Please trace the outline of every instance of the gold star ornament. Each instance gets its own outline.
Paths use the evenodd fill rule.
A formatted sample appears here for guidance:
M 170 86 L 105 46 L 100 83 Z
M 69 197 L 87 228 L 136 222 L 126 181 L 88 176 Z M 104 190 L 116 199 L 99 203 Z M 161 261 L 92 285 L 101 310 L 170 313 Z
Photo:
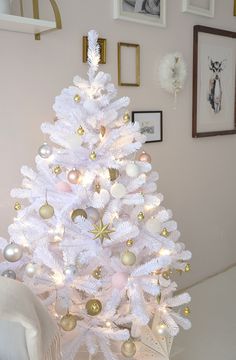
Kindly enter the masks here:
M 110 239 L 110 234 L 114 232 L 116 230 L 110 229 L 109 228 L 110 224 L 104 225 L 102 220 L 100 220 L 99 224 L 95 224 L 94 226 L 94 230 L 92 230 L 89 232 L 95 235 L 95 236 L 94 240 L 99 238 L 103 242 L 104 239 Z

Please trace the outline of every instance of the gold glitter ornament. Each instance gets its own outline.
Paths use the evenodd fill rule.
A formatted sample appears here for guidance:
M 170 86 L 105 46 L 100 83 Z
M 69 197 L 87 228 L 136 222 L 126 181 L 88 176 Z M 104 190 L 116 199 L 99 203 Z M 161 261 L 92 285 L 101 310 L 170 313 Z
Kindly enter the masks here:
M 94 160 L 92 161 L 96 160 L 97 156 L 95 152 L 93 152 L 95 151 L 91 152 L 89 156 L 90 160 Z
M 185 316 L 187 317 L 190 316 L 191 312 L 189 307 L 185 307 L 183 310 L 184 317 Z
M 132 239 L 130 239 L 126 241 L 127 248 L 128 247 L 132 247 L 134 244 L 134 240 Z
M 139 221 L 143 221 L 145 217 L 143 212 L 139 212 L 139 215 L 138 213 L 137 217 Z
M 99 314 L 102 310 L 102 303 L 97 299 L 93 299 L 89 300 L 86 304 L 86 308 L 87 314 L 91 316 L 95 316 Z
M 121 348 L 121 352 L 124 357 L 128 358 L 132 358 L 136 353 L 136 346 L 133 340 L 131 339 L 130 339 L 126 341 L 122 344 Z
M 161 232 L 161 236 L 166 237 L 168 237 L 170 233 L 168 231 L 165 227 Z
M 62 170 L 60 166 L 58 165 L 53 168 L 53 173 L 56 175 L 58 175 L 62 173 Z
M 54 216 L 54 210 L 53 206 L 52 206 L 46 202 L 45 204 L 41 206 L 39 210 L 39 214 L 42 218 L 46 220 L 49 219 Z
M 74 97 L 74 101 L 77 103 L 79 103 L 81 100 L 81 98 L 79 94 L 76 94 Z
M 71 218 L 74 223 L 75 221 L 78 216 L 83 217 L 86 219 L 87 219 L 87 214 L 85 210 L 81 209 L 75 209 L 71 214 Z
M 14 209 L 17 211 L 21 210 L 21 204 L 18 202 L 17 201 L 14 205 Z
M 115 181 L 119 176 L 120 175 L 119 170 L 112 168 L 107 169 L 109 170 L 110 181 Z
M 73 315 L 69 313 L 68 313 L 62 317 L 60 321 L 60 325 L 63 330 L 66 331 L 71 331 L 75 329 L 77 324 L 77 316 Z
M 79 136 L 83 136 L 85 133 L 85 131 L 81 125 L 77 130 L 78 131 L 76 131 Z

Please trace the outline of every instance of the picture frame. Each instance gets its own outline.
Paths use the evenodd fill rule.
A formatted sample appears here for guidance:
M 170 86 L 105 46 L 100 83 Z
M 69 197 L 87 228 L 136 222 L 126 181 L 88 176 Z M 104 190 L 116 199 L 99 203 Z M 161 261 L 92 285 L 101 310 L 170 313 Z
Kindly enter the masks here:
M 210 5 L 206 8 L 199 5 L 200 6 L 197 6 L 190 1 L 192 0 L 182 0 L 182 12 L 190 13 L 191 14 L 203 16 L 213 18 L 215 14 L 215 0 L 208 0 L 209 4 Z
M 234 16 L 236 16 L 236 0 L 234 0 Z
M 140 44 L 133 44 L 129 43 L 119 42 L 117 46 L 118 62 L 118 86 L 134 86 L 139 87 L 140 85 Z
M 100 48 L 100 60 L 99 64 L 106 64 L 106 56 L 107 50 L 106 52 L 107 44 L 107 40 L 104 38 L 98 38 L 98 44 Z M 83 36 L 82 46 L 83 58 L 83 63 L 87 63 L 88 55 L 88 36 Z
M 140 132 L 145 135 L 146 135 L 147 139 L 146 143 L 161 142 L 163 141 L 163 115 L 162 111 L 133 111 L 132 114 L 132 122 L 139 122 L 140 126 Z
M 154 4 L 149 0 L 113 0 L 113 8 L 114 6 L 113 14 L 113 18 L 123 20 L 134 22 L 142 24 L 147 25 L 162 27 L 166 27 L 166 0 L 155 0 Z
M 199 25 L 195 25 L 193 35 L 193 96 L 192 119 L 192 137 L 195 138 L 219 135 L 223 135 L 236 134 L 236 64 L 236 32 L 218 29 Z

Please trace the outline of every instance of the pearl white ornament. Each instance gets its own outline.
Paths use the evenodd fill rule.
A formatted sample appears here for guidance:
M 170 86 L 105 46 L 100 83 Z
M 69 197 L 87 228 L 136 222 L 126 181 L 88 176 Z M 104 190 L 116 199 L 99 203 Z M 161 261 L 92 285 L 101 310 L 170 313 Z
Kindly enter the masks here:
M 25 268 L 25 273 L 26 271 L 27 276 L 32 278 L 33 277 L 37 274 L 38 269 L 38 265 L 33 263 L 28 263 L 30 264 L 27 264 Z
M 99 220 L 100 216 L 98 211 L 94 208 L 92 207 L 90 207 L 86 209 L 86 212 L 89 219 L 93 220 L 94 224 L 95 223 Z
M 83 141 L 82 137 L 81 137 L 76 134 L 72 134 L 70 135 L 66 138 L 66 142 L 67 141 L 69 147 L 73 150 L 75 151 L 79 150 L 80 147 Z
M 114 198 L 119 199 L 125 196 L 126 194 L 126 189 L 124 185 L 120 183 L 116 183 L 112 185 L 111 190 L 111 194 Z
M 128 164 L 127 163 L 126 170 L 126 174 L 130 177 L 134 177 L 134 178 L 138 176 L 139 174 L 139 168 L 136 164 L 132 163 Z
M 50 157 L 52 153 L 52 149 L 47 143 L 43 143 L 45 144 L 41 145 L 38 151 L 38 153 L 40 157 L 45 159 Z
M 73 277 L 76 273 L 77 270 L 75 265 L 71 265 L 67 266 L 64 270 L 64 275 L 69 278 L 69 277 Z
M 151 234 L 155 235 L 161 232 L 161 224 L 159 220 L 155 218 L 153 218 L 149 219 L 146 223 L 146 228 Z
M 2 272 L 1 276 L 11 279 L 15 280 L 16 278 L 16 273 L 12 270 L 8 269 L 10 270 L 6 270 Z
M 22 247 L 18 244 L 14 243 L 10 243 L 12 244 L 7 245 L 3 251 L 3 255 L 6 260 L 10 262 L 16 262 L 21 259 L 23 255 L 23 251 Z

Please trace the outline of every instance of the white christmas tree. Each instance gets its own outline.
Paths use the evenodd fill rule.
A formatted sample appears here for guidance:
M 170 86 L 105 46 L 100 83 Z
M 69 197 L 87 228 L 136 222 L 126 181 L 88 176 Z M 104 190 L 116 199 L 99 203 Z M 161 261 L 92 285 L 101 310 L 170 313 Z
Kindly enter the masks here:
M 38 295 L 58 324 L 61 330 L 63 346 L 63 359 L 73 360 L 81 349 L 85 347 L 91 356 L 101 351 L 106 360 L 128 358 L 143 358 L 137 346 L 142 339 L 141 332 L 155 320 L 152 330 L 157 335 L 177 336 L 179 325 L 186 329 L 190 328 L 190 322 L 186 317 L 190 311 L 188 307 L 179 308 L 191 300 L 188 294 L 174 295 L 177 285 L 170 278 L 172 271 L 187 272 L 190 268 L 189 261 L 191 254 L 178 240 L 180 235 L 176 222 L 172 220 L 172 213 L 161 205 L 163 197 L 157 190 L 158 173 L 152 171 L 150 156 L 146 153 L 136 154 L 146 137 L 140 134 L 138 123 L 132 123 L 127 108 L 130 100 L 126 97 L 116 100 L 116 90 L 109 75 L 98 71 L 99 57 L 98 36 L 95 31 L 89 31 L 88 80 L 81 79 L 78 75 L 74 79 L 74 85 L 64 90 L 56 99 L 54 107 L 57 119 L 54 124 L 44 123 L 42 127 L 43 134 L 49 134 L 54 147 L 46 143 L 42 145 L 36 158 L 37 171 L 23 165 L 21 172 L 24 177 L 21 189 L 12 189 L 11 195 L 19 199 L 28 199 L 29 205 L 15 204 L 17 215 L 9 229 L 10 242 L 0 238 L 3 260 L 0 265 L 0 274 L 24 282 Z

